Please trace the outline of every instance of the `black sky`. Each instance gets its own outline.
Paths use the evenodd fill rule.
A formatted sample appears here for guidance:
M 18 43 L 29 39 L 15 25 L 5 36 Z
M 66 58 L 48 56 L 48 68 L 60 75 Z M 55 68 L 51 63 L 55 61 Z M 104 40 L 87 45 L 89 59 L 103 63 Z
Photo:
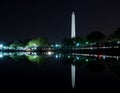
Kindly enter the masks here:
M 15 0 L 17 1 L 9 0 L 1 0 L 0 3 L 0 39 L 5 41 L 18 40 L 22 40 L 36 37 L 41 36 L 46 36 L 51 42 L 54 41 L 59 41 L 63 39 L 65 37 L 70 37 L 71 14 L 73 10 L 74 11 L 76 15 L 76 26 L 77 36 L 82 36 L 84 37 L 91 32 L 95 30 L 101 31 L 102 32 L 107 35 L 111 34 L 111 33 L 119 27 L 120 27 L 120 1 L 116 1 L 114 0 L 110 1 L 100 0 L 42 0 Z

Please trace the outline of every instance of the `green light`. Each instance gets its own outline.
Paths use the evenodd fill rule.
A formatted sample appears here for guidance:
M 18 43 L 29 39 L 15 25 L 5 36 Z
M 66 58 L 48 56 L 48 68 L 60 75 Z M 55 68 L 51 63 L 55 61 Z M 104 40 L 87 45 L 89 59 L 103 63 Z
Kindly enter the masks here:
M 35 56 L 37 55 L 34 56 L 31 55 L 27 56 L 27 57 L 29 61 L 35 63 L 40 64 L 45 62 L 45 59 L 41 56 Z
M 84 61 L 88 62 L 90 60 L 87 59 Z
M 85 44 L 88 44 L 88 42 L 85 42 Z

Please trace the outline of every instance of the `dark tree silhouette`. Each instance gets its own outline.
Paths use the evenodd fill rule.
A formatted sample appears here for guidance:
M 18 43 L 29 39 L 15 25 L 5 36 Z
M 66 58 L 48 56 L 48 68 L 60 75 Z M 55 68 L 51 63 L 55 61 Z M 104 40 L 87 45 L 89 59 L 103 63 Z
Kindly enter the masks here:
M 93 32 L 87 35 L 87 39 L 92 42 L 98 42 L 104 40 L 105 36 L 104 34 L 98 31 L 93 31 Z
M 113 39 L 118 39 L 119 41 L 120 37 L 120 28 L 119 28 L 113 32 Z
M 68 47 L 69 46 L 73 46 L 74 44 L 73 40 L 70 38 L 67 38 L 63 39 L 62 43 L 63 45 Z

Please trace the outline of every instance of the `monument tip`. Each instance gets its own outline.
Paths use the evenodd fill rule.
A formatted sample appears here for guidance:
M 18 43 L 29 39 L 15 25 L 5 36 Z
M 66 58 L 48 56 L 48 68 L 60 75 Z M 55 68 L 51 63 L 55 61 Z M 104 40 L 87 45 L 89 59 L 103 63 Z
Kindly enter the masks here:
M 75 15 L 74 11 L 73 10 L 72 15 Z

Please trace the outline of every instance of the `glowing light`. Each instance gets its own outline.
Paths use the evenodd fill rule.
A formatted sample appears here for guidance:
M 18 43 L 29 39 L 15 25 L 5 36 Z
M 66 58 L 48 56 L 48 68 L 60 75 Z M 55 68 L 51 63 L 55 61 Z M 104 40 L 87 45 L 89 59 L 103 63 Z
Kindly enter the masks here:
M 57 55 L 55 56 L 56 60 L 59 56 Z
M 70 58 L 70 56 L 67 57 Z
M 3 46 L 4 45 L 0 44 L 0 48 L 3 48 Z
M 38 45 L 34 44 L 32 45 L 35 47 Z
M 58 47 L 60 45 L 56 44 L 55 47 Z
M 9 49 L 10 48 L 6 46 L 2 47 L 5 49 Z
M 107 56 L 103 55 L 103 59 L 106 59 L 106 57 Z
M 90 60 L 87 59 L 84 61 L 88 62 Z
M 120 44 L 120 41 L 116 42 L 119 44 Z
M 3 53 L 4 56 L 9 56 L 9 53 Z
M 0 54 L 0 58 L 3 58 L 3 54 L 1 52 Z
M 90 47 L 91 51 L 93 48 L 94 47 Z
M 47 52 L 48 55 L 52 55 L 54 53 L 50 51 Z
M 80 59 L 77 55 L 76 59 L 79 60 Z
M 62 46 L 59 44 L 55 44 L 55 48 L 56 46 L 57 48 Z
M 79 44 L 78 42 L 76 45 L 77 47 L 81 45 Z
M 88 44 L 88 42 L 85 42 L 85 44 Z

